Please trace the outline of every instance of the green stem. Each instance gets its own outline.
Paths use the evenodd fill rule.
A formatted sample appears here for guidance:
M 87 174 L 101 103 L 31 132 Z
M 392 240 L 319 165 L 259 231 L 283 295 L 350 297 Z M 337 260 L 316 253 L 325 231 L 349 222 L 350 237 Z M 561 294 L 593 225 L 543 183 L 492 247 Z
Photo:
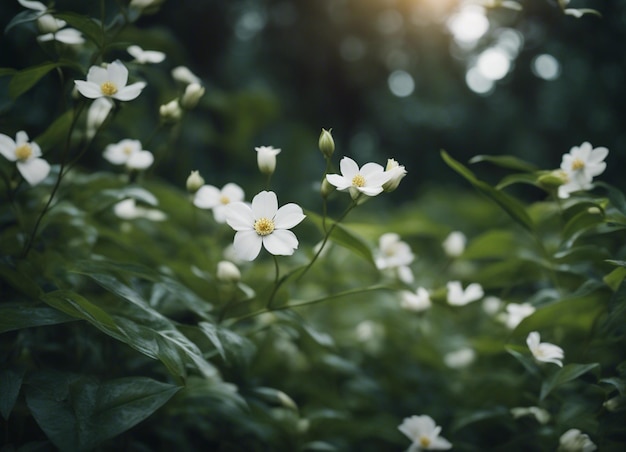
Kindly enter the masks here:
M 276 294 L 279 288 L 282 284 L 286 278 L 279 279 L 279 268 L 277 256 L 273 255 L 274 262 L 275 266 L 275 275 L 274 286 L 272 291 L 268 299 L 267 310 L 272 310 L 272 304 L 274 300 Z

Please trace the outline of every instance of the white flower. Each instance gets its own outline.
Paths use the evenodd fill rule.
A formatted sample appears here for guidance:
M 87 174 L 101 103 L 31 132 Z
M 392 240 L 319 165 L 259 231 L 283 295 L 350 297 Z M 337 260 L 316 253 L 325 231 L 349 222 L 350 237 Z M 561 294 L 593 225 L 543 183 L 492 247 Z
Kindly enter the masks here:
M 198 189 L 194 197 L 194 205 L 199 208 L 204 209 L 212 209 L 215 221 L 219 223 L 226 223 L 227 206 L 234 202 L 242 202 L 244 199 L 244 192 L 241 187 L 234 183 L 228 183 L 221 189 L 211 185 L 204 185 Z
M 445 239 L 442 244 L 444 251 L 448 256 L 453 257 L 458 257 L 464 252 L 467 239 L 463 233 L 459 231 L 453 231 Z
M 447 283 L 447 303 L 454 306 L 461 306 L 466 305 L 483 297 L 484 293 L 482 286 L 477 283 L 470 283 L 464 291 L 460 281 L 451 281 Z
M 62 20 L 57 19 L 50 14 L 45 14 L 37 18 L 37 23 L 39 30 L 43 33 L 53 33 L 59 30 L 65 26 L 66 22 Z
M 219 281 L 234 283 L 238 282 L 241 278 L 241 274 L 237 266 L 233 262 L 223 260 L 218 262 L 217 267 L 217 271 L 216 275 Z
M 387 182 L 383 184 L 383 190 L 386 192 L 391 192 L 395 190 L 398 186 L 402 178 L 404 178 L 407 172 L 404 166 L 399 164 L 396 160 L 392 159 L 388 159 L 386 167 L 385 172 L 390 174 L 390 178 Z
M 36 185 L 46 178 L 50 171 L 50 166 L 47 161 L 41 158 L 42 153 L 38 144 L 34 142 L 30 142 L 27 133 L 23 131 L 17 132 L 15 141 L 7 135 L 0 134 L 0 154 L 10 161 L 15 162 L 20 173 L 25 180 L 32 186 Z
M 31 10 L 43 12 L 47 11 L 47 6 L 42 3 L 37 1 L 23 0 L 18 0 L 19 3 L 24 7 Z
M 473 349 L 468 347 L 464 347 L 455 351 L 446 353 L 443 358 L 445 365 L 453 369 L 458 369 L 463 368 L 468 366 L 475 360 L 476 354 Z
M 182 107 L 189 110 L 194 108 L 198 103 L 200 99 L 205 93 L 205 88 L 197 83 L 189 83 L 186 87 L 180 102 Z
M 405 290 L 400 292 L 401 300 L 401 307 L 410 310 L 414 311 L 419 312 L 429 309 L 432 305 L 429 292 L 424 287 L 418 287 L 415 293 L 410 291 Z
M 162 120 L 166 122 L 177 122 L 182 116 L 182 110 L 179 103 L 178 99 L 174 99 L 166 104 L 161 105 L 159 109 L 159 113 Z
M 276 165 L 276 157 L 281 151 L 281 149 L 277 149 L 270 146 L 262 146 L 258 147 L 254 147 L 257 153 L 257 161 L 259 169 L 263 174 L 270 175 L 274 172 Z
M 106 147 L 103 155 L 106 160 L 113 164 L 118 165 L 124 164 L 129 170 L 142 170 L 147 168 L 152 165 L 154 158 L 151 152 L 146 150 L 142 150 L 142 146 L 139 140 L 124 139 L 115 144 L 111 144 Z
M 515 329 L 519 324 L 522 320 L 531 315 L 536 311 L 535 307 L 528 303 L 516 304 L 518 303 L 509 303 L 506 307 L 506 313 L 502 313 L 501 319 L 506 325 L 510 329 Z
M 186 67 L 184 66 L 176 66 L 172 71 L 172 77 L 177 81 L 187 84 L 201 84 L 201 80 Z
M 154 63 L 158 63 L 162 62 L 166 58 L 166 54 L 162 52 L 158 51 L 148 50 L 143 50 L 140 46 L 132 45 L 127 48 L 127 52 L 134 57 L 136 62 L 140 64 Z
M 161 3 L 164 0 L 131 0 L 129 7 L 141 10 L 146 9 L 152 6 L 155 6 Z
M 360 169 L 356 162 L 348 157 L 344 157 L 340 162 L 340 167 L 341 175 L 335 174 L 330 174 L 326 175 L 327 181 L 341 191 L 349 191 L 352 198 L 356 199 L 362 194 L 369 196 L 375 196 L 379 194 L 383 191 L 383 185 L 390 180 L 392 174 L 385 171 L 381 165 L 372 162 L 364 164 Z
M 400 235 L 393 233 L 385 233 L 379 237 L 379 247 L 376 260 L 376 265 L 379 270 L 392 269 L 397 269 L 400 280 L 406 283 L 411 283 L 413 280 L 413 275 L 411 269 L 407 266 L 412 263 L 415 257 L 411 250 L 410 246 L 405 242 L 400 240 Z
M 163 221 L 168 217 L 162 211 L 155 209 L 145 208 L 137 205 L 135 199 L 129 198 L 115 204 L 113 207 L 115 215 L 122 219 L 129 220 L 140 218 L 144 218 L 156 222 Z
M 81 32 L 75 29 L 71 28 L 67 28 L 60 30 L 53 33 L 48 33 L 38 36 L 37 39 L 42 42 L 45 42 L 55 40 L 62 43 L 70 45 L 77 45 L 84 44 L 85 40 L 83 37 Z
M 525 416 L 534 416 L 537 421 L 541 424 L 547 424 L 550 420 L 551 416 L 545 409 L 534 406 L 529 407 L 519 407 L 511 408 L 510 412 L 512 416 L 516 419 Z
M 589 142 L 584 142 L 579 147 L 573 146 L 569 153 L 563 155 L 560 169 L 565 172 L 568 182 L 563 185 L 559 186 L 558 194 L 560 198 L 568 198 L 570 193 L 581 190 L 588 190 L 592 187 L 591 183 L 594 177 L 603 173 L 606 167 L 604 160 L 608 154 L 608 149 L 604 147 L 593 148 Z
M 483 310 L 489 315 L 495 315 L 500 309 L 502 305 L 502 301 L 500 298 L 493 296 L 489 296 L 484 298 L 482 305 Z
M 561 435 L 559 442 L 559 447 L 558 451 L 567 452 L 591 452 L 596 450 L 597 446 L 592 442 L 587 434 L 583 434 L 579 429 L 570 429 Z
M 564 359 L 564 352 L 562 348 L 550 343 L 540 343 L 540 334 L 535 331 L 528 334 L 526 341 L 528 346 L 535 359 L 540 362 L 553 363 L 561 367 L 563 366 L 561 359 Z
M 414 416 L 404 419 L 402 424 L 397 428 L 403 433 L 413 442 L 406 452 L 415 452 L 423 450 L 446 450 L 451 448 L 452 444 L 444 438 L 439 436 L 442 427 L 436 425 L 433 419 L 429 415 Z
M 101 97 L 94 100 L 90 106 L 87 113 L 86 128 L 86 134 L 88 138 L 93 138 L 97 131 L 107 118 L 113 106 L 113 102 L 109 98 Z
M 88 98 L 94 99 L 102 97 L 108 97 L 123 101 L 127 101 L 132 100 L 139 96 L 146 83 L 142 82 L 137 82 L 127 86 L 128 76 L 128 69 L 118 60 L 107 65 L 106 68 L 98 66 L 93 66 L 89 69 L 86 81 L 75 81 L 76 86 L 81 94 Z
M 226 213 L 226 221 L 236 232 L 233 244 L 235 252 L 242 260 L 253 261 L 258 255 L 262 246 L 273 255 L 292 255 L 298 246 L 297 237 L 289 229 L 300 223 L 305 217 L 301 208 L 293 203 L 286 204 L 279 209 L 276 194 L 270 191 L 262 191 L 253 198 L 251 206 L 242 202 L 230 203 Z

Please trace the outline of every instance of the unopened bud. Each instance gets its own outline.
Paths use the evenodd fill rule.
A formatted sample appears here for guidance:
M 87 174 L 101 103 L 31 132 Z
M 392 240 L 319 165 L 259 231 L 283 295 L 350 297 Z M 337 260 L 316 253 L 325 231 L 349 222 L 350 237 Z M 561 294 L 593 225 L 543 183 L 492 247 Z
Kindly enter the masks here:
M 546 189 L 553 189 L 567 183 L 569 179 L 566 173 L 562 169 L 558 169 L 541 175 L 538 177 L 537 181 L 539 185 Z
M 234 283 L 238 282 L 241 278 L 241 274 L 239 270 L 236 265 L 231 262 L 227 261 L 220 261 L 217 265 L 217 278 L 221 281 L 225 282 Z
M 276 157 L 281 151 L 281 149 L 277 149 L 270 146 L 261 146 L 254 149 L 257 151 L 257 161 L 260 172 L 266 175 L 271 175 L 275 171 L 276 163 Z
M 66 22 L 62 20 L 54 18 L 51 14 L 44 14 L 37 19 L 37 25 L 41 33 L 55 33 L 66 25 Z
M 167 104 L 161 105 L 159 111 L 161 119 L 166 122 L 175 122 L 179 121 L 182 115 L 182 110 L 179 103 L 177 99 L 167 102 Z
M 383 190 L 386 192 L 391 192 L 395 190 L 398 186 L 402 178 L 404 178 L 407 172 L 404 166 L 399 164 L 396 160 L 392 159 L 388 159 L 385 172 L 389 173 L 390 178 L 387 182 L 383 184 Z
M 200 99 L 205 93 L 205 88 L 197 83 L 192 83 L 186 86 L 185 91 L 181 99 L 181 106 L 186 109 L 191 109 L 195 108 L 198 103 Z
M 323 128 L 319 138 L 318 145 L 319 148 L 322 153 L 327 159 L 331 158 L 335 150 L 335 146 L 333 138 L 331 133 L 332 129 L 326 130 Z
M 188 85 L 193 83 L 200 84 L 200 79 L 194 74 L 190 70 L 190 69 L 185 66 L 178 66 L 173 69 L 171 73 L 173 78 L 177 81 Z
M 186 186 L 187 190 L 192 194 L 196 192 L 204 185 L 205 181 L 198 171 L 191 171 L 191 172 L 186 181 Z

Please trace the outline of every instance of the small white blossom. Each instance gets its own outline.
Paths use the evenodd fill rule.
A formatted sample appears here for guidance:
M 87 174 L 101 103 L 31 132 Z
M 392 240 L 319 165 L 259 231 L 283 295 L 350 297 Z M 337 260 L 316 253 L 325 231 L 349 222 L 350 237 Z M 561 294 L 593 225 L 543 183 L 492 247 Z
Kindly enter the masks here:
M 417 292 L 413 292 L 406 290 L 400 292 L 401 302 L 401 307 L 405 309 L 420 312 L 424 311 L 430 308 L 432 304 L 428 290 L 422 287 L 418 287 L 416 291 Z
M 205 88 L 197 83 L 192 83 L 187 85 L 183 94 L 180 102 L 182 107 L 189 110 L 195 108 L 198 103 L 200 99 L 205 93 Z
M 390 192 L 394 191 L 398 187 L 401 180 L 406 176 L 407 172 L 404 166 L 399 164 L 396 160 L 392 159 L 388 159 L 387 164 L 385 170 L 386 173 L 389 173 L 390 178 L 387 182 L 383 184 L 383 190 L 386 192 Z
M 401 432 L 407 436 L 412 442 L 411 446 L 407 450 L 407 452 L 416 452 L 424 450 L 446 450 L 451 448 L 452 444 L 447 440 L 439 435 L 441 431 L 441 427 L 436 425 L 433 419 L 427 415 L 419 416 L 415 415 L 404 419 L 402 423 L 398 428 Z
M 144 170 L 151 166 L 154 160 L 153 154 L 150 151 L 142 150 L 142 146 L 140 140 L 124 139 L 115 144 L 111 144 L 106 147 L 103 154 L 104 158 L 114 165 L 125 165 L 130 170 Z
M 180 105 L 178 99 L 174 99 L 166 104 L 161 105 L 159 109 L 159 114 L 161 118 L 164 122 L 177 122 L 182 116 L 182 110 Z
M 102 97 L 108 97 L 122 101 L 127 101 L 135 99 L 146 85 L 146 82 L 137 82 L 127 86 L 128 76 L 128 69 L 118 60 L 106 65 L 106 68 L 98 66 L 93 66 L 89 69 L 86 81 L 82 81 L 76 80 L 75 83 L 80 93 L 84 96 L 88 98 L 94 99 Z
M 547 424 L 550 420 L 551 416 L 545 409 L 538 407 L 533 406 L 529 407 L 519 407 L 511 408 L 510 412 L 512 416 L 516 419 L 526 416 L 532 416 L 541 424 Z
M 204 209 L 212 209 L 215 221 L 219 223 L 226 223 L 227 206 L 234 202 L 242 202 L 244 199 L 244 192 L 241 187 L 234 183 L 228 183 L 221 189 L 211 185 L 204 185 L 198 189 L 194 197 L 194 205 L 199 208 Z
M 337 174 L 327 174 L 326 179 L 340 191 L 349 191 L 352 198 L 356 200 L 362 194 L 368 196 L 375 196 L 383 192 L 383 185 L 390 180 L 393 174 L 386 172 L 382 166 L 376 163 L 367 163 L 359 168 L 356 162 L 348 157 L 344 157 L 340 162 L 340 169 L 341 175 Z
M 107 118 L 114 105 L 110 99 L 105 97 L 101 97 L 94 100 L 90 106 L 87 113 L 86 128 L 86 134 L 88 138 L 93 138 L 97 131 Z
M 589 142 L 584 142 L 579 147 L 573 146 L 569 153 L 563 155 L 562 159 L 561 168 L 567 178 L 567 182 L 559 187 L 557 195 L 561 198 L 568 198 L 571 192 L 583 190 L 588 190 L 592 188 L 591 183 L 594 177 L 603 173 L 606 167 L 604 160 L 607 156 L 609 151 L 604 147 L 593 148 Z
M 594 451 L 598 448 L 591 440 L 588 435 L 583 433 L 578 429 L 571 429 L 560 435 L 558 452 L 590 452 Z
M 500 309 L 503 303 L 501 299 L 497 297 L 493 296 L 485 297 L 482 303 L 482 307 L 485 313 L 489 315 L 495 315 Z
M 392 269 L 397 270 L 399 279 L 407 284 L 413 282 L 413 275 L 411 270 L 408 266 L 412 263 L 415 257 L 411 250 L 410 246 L 405 242 L 401 240 L 399 235 L 394 233 L 386 233 L 380 236 L 377 256 L 375 261 L 376 265 L 379 270 Z
M 254 147 L 257 153 L 257 162 L 260 172 L 267 175 L 271 175 L 275 171 L 276 163 L 276 157 L 281 151 L 281 149 L 277 149 L 270 146 L 262 146 L 258 147 Z
M 55 18 L 50 14 L 45 14 L 37 18 L 37 25 L 41 33 L 53 33 L 63 28 L 66 24 L 66 22 L 60 19 Z
M 218 280 L 225 282 L 234 283 L 238 282 L 241 278 L 241 274 L 238 268 L 233 262 L 223 260 L 218 262 L 216 275 Z
M 52 33 L 48 33 L 38 36 L 37 39 L 41 42 L 53 41 L 54 40 L 60 42 L 64 44 L 73 45 L 77 45 L 84 44 L 85 40 L 83 37 L 81 32 L 75 29 L 71 28 L 66 28 Z
M 456 257 L 460 256 L 464 252 L 467 240 L 465 235 L 459 231 L 453 231 L 445 239 L 442 244 L 444 251 L 448 256 L 452 257 Z
M 176 66 L 172 71 L 172 76 L 175 80 L 185 84 L 201 84 L 201 80 L 186 67 L 184 66 Z
M 191 171 L 191 172 L 186 181 L 186 188 L 190 193 L 194 194 L 203 186 L 205 182 L 204 178 L 200 175 L 199 171 Z
M 166 54 L 162 52 L 158 51 L 150 50 L 143 50 L 140 46 L 136 45 L 132 45 L 127 48 L 127 52 L 134 57 L 135 61 L 140 64 L 158 63 L 162 62 L 166 58 Z
M 0 154 L 8 160 L 16 163 L 18 170 L 24 179 L 32 186 L 37 185 L 47 177 L 50 171 L 50 166 L 48 162 L 41 157 L 42 153 L 38 144 L 34 142 L 30 142 L 27 133 L 23 131 L 17 132 L 15 141 L 7 135 L 0 134 Z
M 456 369 L 460 369 L 468 366 L 475 360 L 476 354 L 473 349 L 468 347 L 464 347 L 455 351 L 446 353 L 443 358 L 444 362 L 449 368 Z
M 526 341 L 528 346 L 535 359 L 540 362 L 553 363 L 561 367 L 563 366 L 562 360 L 564 357 L 564 353 L 563 349 L 556 345 L 550 343 L 540 342 L 540 334 L 535 331 L 528 334 Z
M 506 312 L 502 314 L 501 319 L 509 329 L 515 329 L 519 324 L 522 320 L 531 315 L 536 311 L 535 307 L 528 303 L 516 304 L 518 303 L 509 303 L 506 307 Z
M 298 246 L 298 240 L 294 233 L 288 230 L 304 220 L 305 216 L 301 207 L 294 203 L 290 203 L 278 208 L 278 201 L 275 193 L 270 191 L 262 191 L 253 198 L 251 205 L 241 202 L 236 202 L 229 204 L 226 214 L 226 221 L 236 232 L 233 244 L 235 252 L 243 260 L 252 261 L 257 257 L 262 247 L 274 255 L 292 255 Z
M 460 281 L 451 281 L 447 283 L 447 303 L 454 306 L 461 306 L 466 305 L 483 297 L 484 293 L 482 286 L 477 283 L 470 283 L 464 291 Z
M 161 211 L 156 209 L 146 208 L 137 205 L 135 199 L 129 198 L 115 204 L 113 207 L 115 215 L 122 219 L 131 220 L 139 218 L 143 218 L 157 222 L 163 221 L 168 217 Z

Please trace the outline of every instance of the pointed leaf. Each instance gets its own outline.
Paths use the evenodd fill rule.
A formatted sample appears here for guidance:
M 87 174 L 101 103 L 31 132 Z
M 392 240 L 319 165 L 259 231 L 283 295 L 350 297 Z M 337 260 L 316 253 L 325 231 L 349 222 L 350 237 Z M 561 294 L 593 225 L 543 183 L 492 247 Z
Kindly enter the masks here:
M 10 414 L 14 406 L 21 388 L 24 372 L 13 369 L 4 369 L 0 371 L 0 413 L 5 420 L 8 420 Z
M 44 14 L 42 11 L 24 10 L 19 13 L 15 16 L 13 18 L 5 28 L 4 32 L 7 33 L 13 28 L 18 25 L 36 20 L 40 16 Z
M 60 13 L 55 15 L 56 18 L 66 21 L 70 26 L 80 31 L 93 41 L 98 47 L 102 47 L 105 37 L 105 33 L 103 28 L 99 22 L 87 16 L 83 16 L 79 14 L 68 12 L 64 13 Z
M 540 395 L 540 400 L 544 400 L 553 390 L 562 385 L 569 382 L 590 371 L 596 369 L 599 371 L 599 363 L 592 363 L 590 364 L 570 364 L 566 365 L 548 378 L 543 382 Z
M 537 171 L 538 168 L 534 165 L 524 161 L 515 156 L 507 155 L 477 155 L 470 159 L 471 164 L 482 162 L 489 162 L 497 166 L 504 168 L 528 172 L 532 172 Z
M 35 303 L 18 302 L 14 303 L 5 303 L 0 306 L 0 333 L 38 326 L 51 325 L 69 322 L 75 320 L 75 318 L 45 304 L 41 303 Z
M 43 77 L 52 70 L 59 66 L 58 63 L 44 63 L 37 66 L 30 67 L 22 70 L 15 73 L 9 84 L 9 93 L 11 98 L 15 99 L 29 90 Z

